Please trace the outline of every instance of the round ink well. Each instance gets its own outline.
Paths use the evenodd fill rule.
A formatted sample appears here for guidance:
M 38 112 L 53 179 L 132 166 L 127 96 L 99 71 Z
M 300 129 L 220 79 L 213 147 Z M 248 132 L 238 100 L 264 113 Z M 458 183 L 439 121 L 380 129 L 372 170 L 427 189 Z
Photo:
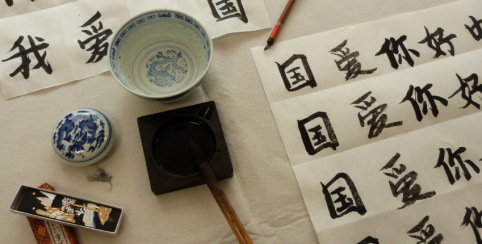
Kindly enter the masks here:
M 163 194 L 205 184 L 195 165 L 189 143 L 191 139 L 200 150 L 218 180 L 223 180 L 233 176 L 233 168 L 215 102 L 211 101 L 140 117 L 137 119 L 142 143 L 151 190 L 156 195 Z
M 183 177 L 187 177 L 195 175 L 199 173 L 193 162 L 192 152 L 190 152 L 189 141 L 191 138 L 204 154 L 210 164 L 216 153 L 216 136 L 208 121 L 198 116 L 183 115 L 171 118 L 160 125 L 153 138 L 152 147 L 152 154 L 157 165 L 164 171 L 173 175 Z

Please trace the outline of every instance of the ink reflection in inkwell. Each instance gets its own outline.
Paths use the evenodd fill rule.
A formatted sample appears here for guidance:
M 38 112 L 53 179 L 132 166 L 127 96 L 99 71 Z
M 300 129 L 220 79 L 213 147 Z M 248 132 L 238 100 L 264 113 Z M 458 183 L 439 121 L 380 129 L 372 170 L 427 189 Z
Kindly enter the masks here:
M 189 138 L 191 138 L 205 155 L 208 160 L 212 160 L 216 151 L 216 140 L 213 132 L 209 125 L 202 120 L 195 117 L 187 116 L 179 116 L 168 121 L 163 125 L 159 129 L 155 136 L 155 140 L 153 144 L 153 154 L 157 164 L 164 170 L 175 175 L 182 176 L 187 176 L 199 173 L 193 163 L 193 159 L 189 149 Z
M 233 169 L 215 102 L 211 101 L 186 107 L 145 116 L 138 118 L 138 123 L 151 189 L 153 193 L 157 195 L 205 184 L 205 182 L 202 177 L 194 162 L 193 154 L 190 149 L 190 141 L 196 145 L 205 157 L 205 160 L 218 180 L 226 179 L 233 176 Z

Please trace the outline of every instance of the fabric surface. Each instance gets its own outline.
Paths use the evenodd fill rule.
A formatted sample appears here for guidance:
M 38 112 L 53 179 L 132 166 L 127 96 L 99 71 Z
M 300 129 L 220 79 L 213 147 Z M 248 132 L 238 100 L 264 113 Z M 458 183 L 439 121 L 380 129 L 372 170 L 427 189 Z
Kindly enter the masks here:
M 0 99 L 0 134 L 2 141 L 0 148 L 0 202 L 3 207 L 0 213 L 0 236 L 4 237 L 1 243 L 36 243 L 25 216 L 12 214 L 7 209 L 21 184 L 36 185 L 47 182 L 55 186 L 57 191 L 122 207 L 126 212 L 118 237 L 113 237 L 86 230 L 75 229 L 80 243 L 98 244 L 105 243 L 204 243 L 211 244 L 238 243 L 206 185 L 191 188 L 157 196 L 151 193 L 137 125 L 137 117 L 212 100 L 216 102 L 234 168 L 234 177 L 219 182 L 251 237 L 255 243 L 319 243 L 288 159 L 250 52 L 250 48 L 265 45 L 271 30 L 230 34 L 214 40 L 214 60 L 201 86 L 187 97 L 175 103 L 165 104 L 140 98 L 128 92 L 117 83 L 109 72 L 98 76 L 8 100 Z M 296 1 L 278 38 L 278 42 L 382 18 L 400 13 L 409 12 L 451 2 L 451 0 L 403 1 L 390 0 L 334 1 Z M 53 150 L 50 141 L 52 130 L 57 120 L 68 111 L 82 107 L 90 107 L 100 110 L 108 116 L 116 130 L 116 138 L 112 151 L 100 162 L 89 167 L 75 168 L 64 164 Z M 287 1 L 265 0 L 272 24 L 276 23 Z M 112 176 L 111 183 L 88 180 L 89 175 L 95 174 L 98 167 L 104 169 L 106 174 Z

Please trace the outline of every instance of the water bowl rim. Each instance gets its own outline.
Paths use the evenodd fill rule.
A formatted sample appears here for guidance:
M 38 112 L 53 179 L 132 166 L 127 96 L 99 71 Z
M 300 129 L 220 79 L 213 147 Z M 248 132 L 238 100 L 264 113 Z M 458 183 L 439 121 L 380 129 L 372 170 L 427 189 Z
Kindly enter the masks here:
M 179 99 L 175 97 L 177 96 L 187 94 L 201 82 L 205 76 L 210 67 L 212 63 L 213 55 L 213 44 L 212 39 L 207 29 L 201 21 L 191 15 L 181 11 L 167 8 L 162 9 L 155 9 L 142 12 L 132 17 L 128 20 L 115 31 L 113 37 L 109 42 L 108 50 L 109 70 L 112 75 L 119 84 L 124 88 L 130 92 L 138 96 L 146 98 L 155 99 L 162 99 L 171 100 L 168 98 Z M 176 12 L 180 14 L 184 15 L 196 21 L 197 24 L 203 29 L 206 34 L 209 41 L 209 46 L 211 47 L 211 51 L 208 58 L 208 63 L 202 74 L 191 84 L 187 86 L 180 90 L 173 93 L 165 94 L 152 95 L 141 93 L 131 89 L 122 83 L 116 76 L 113 71 L 111 64 L 111 49 L 114 42 L 122 29 L 129 23 L 140 16 L 152 13 L 166 12 L 167 11 L 172 12 Z

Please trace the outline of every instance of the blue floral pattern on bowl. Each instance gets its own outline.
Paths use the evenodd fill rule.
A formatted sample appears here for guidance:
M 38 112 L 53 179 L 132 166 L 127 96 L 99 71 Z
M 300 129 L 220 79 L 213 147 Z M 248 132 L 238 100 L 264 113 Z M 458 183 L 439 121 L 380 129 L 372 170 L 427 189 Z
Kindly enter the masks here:
M 116 32 L 108 48 L 110 69 L 116 80 L 129 91 L 139 96 L 168 102 L 177 100 L 185 96 L 197 87 L 205 75 L 211 64 L 213 55 L 212 48 L 212 40 L 202 24 L 190 15 L 174 10 L 160 9 L 145 12 L 133 17 Z M 165 58 L 171 58 L 170 62 Z
M 52 142 L 54 149 L 58 155 L 69 162 L 78 163 L 86 162 L 95 159 L 104 152 L 111 142 L 112 132 L 112 128 L 110 122 L 104 114 L 94 109 L 86 109 L 78 109 L 70 112 L 59 120 L 54 129 L 52 137 Z
M 158 52 L 157 54 L 150 58 L 146 66 L 149 70 L 147 74 L 149 81 L 160 87 L 171 87 L 173 84 L 181 82 L 183 80 L 187 73 L 188 64 L 185 58 L 183 58 L 182 53 L 174 50 L 168 50 L 165 55 L 161 52 Z

